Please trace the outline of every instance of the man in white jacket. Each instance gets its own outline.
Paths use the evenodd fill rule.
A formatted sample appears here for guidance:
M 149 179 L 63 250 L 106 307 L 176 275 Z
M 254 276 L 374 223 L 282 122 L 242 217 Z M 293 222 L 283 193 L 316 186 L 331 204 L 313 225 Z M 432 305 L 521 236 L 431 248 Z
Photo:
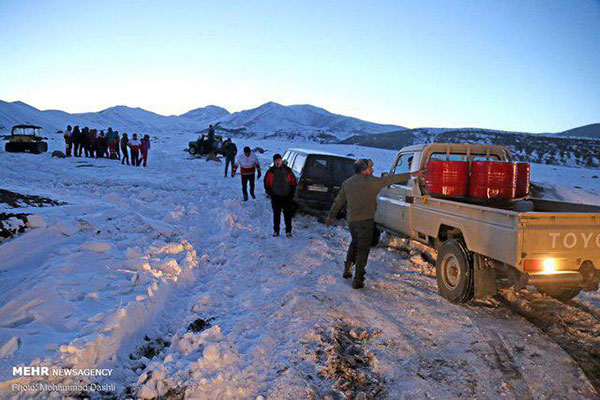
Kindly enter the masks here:
M 254 190 L 255 188 L 255 174 L 257 172 L 256 179 L 260 179 L 261 173 L 260 165 L 256 156 L 247 145 L 243 150 L 243 153 L 239 155 L 232 170 L 231 176 L 234 177 L 239 166 L 241 176 L 244 201 L 248 201 L 248 182 L 250 185 L 250 194 L 254 200 L 255 198 Z

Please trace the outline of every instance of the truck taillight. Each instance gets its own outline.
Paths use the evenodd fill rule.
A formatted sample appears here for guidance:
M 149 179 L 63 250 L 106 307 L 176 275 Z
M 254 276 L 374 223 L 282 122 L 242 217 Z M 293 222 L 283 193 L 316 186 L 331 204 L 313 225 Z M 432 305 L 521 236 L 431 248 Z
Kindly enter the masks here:
M 556 273 L 558 269 L 559 263 L 557 259 L 551 258 L 544 258 L 542 259 L 528 259 L 524 261 L 523 266 L 524 270 L 527 272 L 541 273 L 548 274 Z

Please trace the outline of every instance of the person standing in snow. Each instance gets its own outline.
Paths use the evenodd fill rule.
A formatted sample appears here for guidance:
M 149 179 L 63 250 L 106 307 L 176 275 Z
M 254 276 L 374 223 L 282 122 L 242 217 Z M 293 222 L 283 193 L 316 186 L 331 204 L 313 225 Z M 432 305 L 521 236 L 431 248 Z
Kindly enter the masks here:
M 283 210 L 286 234 L 287 238 L 292 236 L 292 221 L 295 210 L 295 205 L 293 200 L 297 184 L 296 179 L 291 169 L 282 163 L 282 156 L 276 153 L 273 157 L 273 166 L 267 171 L 263 180 L 265 191 L 270 198 L 273 211 L 273 237 L 279 236 L 281 214 Z
M 67 125 L 67 129 L 64 133 L 64 139 L 66 148 L 65 149 L 65 155 L 68 157 L 72 156 L 71 155 L 71 151 L 73 146 L 72 135 L 72 129 L 71 125 Z
M 81 157 L 82 147 L 82 134 L 78 125 L 76 125 L 73 129 L 73 134 L 72 132 L 71 138 L 73 145 L 73 156 L 76 157 Z
M 96 158 L 103 158 L 105 155 L 105 151 L 104 151 L 106 143 L 106 138 L 104 134 L 104 131 L 101 131 L 99 135 L 96 139 L 96 144 L 95 148 L 96 152 Z M 96 133 L 96 129 L 93 129 L 94 134 Z
M 128 143 L 129 141 L 127 133 L 123 133 L 120 143 L 121 150 L 123 154 L 122 163 L 121 162 L 122 166 L 126 161 L 128 166 L 129 165 L 128 147 Z
M 131 152 L 131 165 L 134 166 L 139 166 L 139 151 L 141 146 L 141 142 L 140 141 L 137 137 L 137 133 L 134 133 L 131 140 L 129 141 L 128 146 Z
M 235 163 L 235 157 L 237 154 L 237 147 L 232 141 L 229 137 L 223 144 L 223 152 L 225 156 L 226 160 L 225 165 L 225 179 L 228 175 L 229 165 L 231 165 L 232 170 Z
M 148 150 L 150 149 L 150 139 L 149 135 L 144 135 L 144 136 L 141 140 L 140 151 L 141 149 L 141 155 L 142 157 L 140 161 L 138 161 L 138 166 L 141 160 L 142 162 L 143 160 L 143 167 L 146 167 L 148 154 Z
M 205 144 L 206 148 L 206 153 L 210 153 L 212 152 L 214 148 L 215 134 L 215 130 L 212 124 L 210 125 L 209 126 L 208 133 Z
M 369 254 L 374 239 L 375 229 L 374 219 L 377 206 L 376 198 L 380 190 L 392 184 L 407 183 L 411 176 L 422 176 L 422 171 L 377 177 L 373 177 L 373 162 L 368 159 L 359 159 L 354 164 L 355 174 L 344 182 L 330 210 L 326 225 L 331 226 L 342 207 L 347 203 L 347 220 L 352 239 L 348 249 L 344 267 L 343 278 L 352 278 L 352 266 L 355 265 L 355 272 L 352 287 L 356 289 L 363 288 L 365 272 Z
M 231 176 L 234 177 L 239 166 L 241 177 L 244 201 L 248 201 L 248 182 L 250 186 L 250 194 L 253 199 L 256 198 L 254 193 L 255 185 L 255 173 L 257 173 L 256 178 L 260 180 L 261 174 L 260 165 L 256 156 L 251 150 L 247 145 L 243 150 L 243 154 L 238 157 L 237 162 L 233 165 Z

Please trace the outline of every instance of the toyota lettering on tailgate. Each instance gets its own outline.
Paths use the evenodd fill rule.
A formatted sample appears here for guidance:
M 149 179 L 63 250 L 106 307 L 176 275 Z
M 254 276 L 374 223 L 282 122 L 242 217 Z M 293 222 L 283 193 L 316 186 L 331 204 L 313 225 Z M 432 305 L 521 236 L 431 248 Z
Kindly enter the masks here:
M 554 249 L 558 246 L 561 245 L 568 249 L 574 248 L 578 245 L 583 245 L 583 248 L 587 248 L 595 246 L 600 248 L 600 233 L 596 232 L 592 232 L 586 233 L 581 232 L 577 233 L 573 232 L 565 233 L 556 232 L 554 233 L 548 233 L 552 240 L 552 249 Z

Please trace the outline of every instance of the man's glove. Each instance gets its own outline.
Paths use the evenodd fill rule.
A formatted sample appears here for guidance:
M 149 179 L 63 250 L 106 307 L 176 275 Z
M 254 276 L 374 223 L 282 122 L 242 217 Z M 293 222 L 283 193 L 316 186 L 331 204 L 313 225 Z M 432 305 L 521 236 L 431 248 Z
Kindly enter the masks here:
M 330 217 L 327 217 L 326 221 L 325 222 L 326 226 L 329 227 L 333 225 L 334 221 L 334 219 Z

